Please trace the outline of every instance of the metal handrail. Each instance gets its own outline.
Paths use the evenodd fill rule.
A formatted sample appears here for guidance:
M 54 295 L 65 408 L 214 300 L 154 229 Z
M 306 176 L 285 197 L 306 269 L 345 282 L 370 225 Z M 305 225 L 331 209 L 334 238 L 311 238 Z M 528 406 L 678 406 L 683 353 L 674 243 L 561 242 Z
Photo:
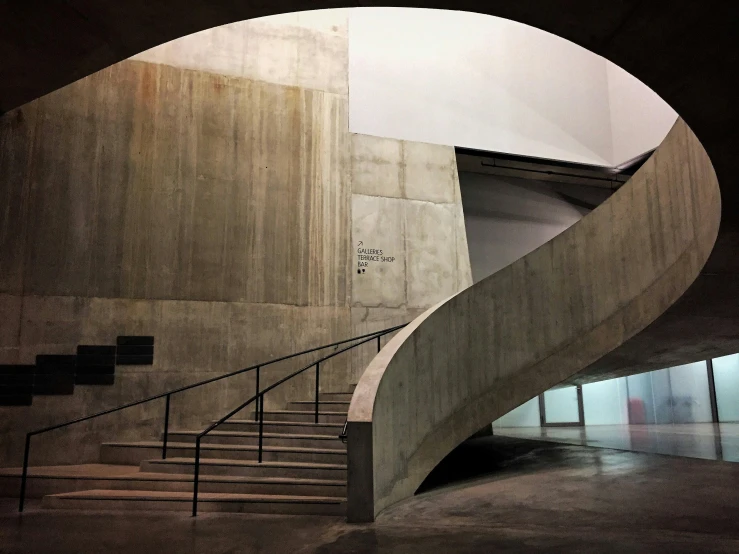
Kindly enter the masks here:
M 192 516 L 197 516 L 201 443 L 202 438 L 221 425 L 253 402 L 257 402 L 255 411 L 259 425 L 258 448 L 258 463 L 262 463 L 263 445 L 264 401 L 264 395 L 278 386 L 312 368 L 316 367 L 315 404 L 315 422 L 318 423 L 319 389 L 320 364 L 342 353 L 377 339 L 378 353 L 381 348 L 381 337 L 396 331 L 406 326 L 407 323 L 377 332 L 368 338 L 360 337 L 356 339 L 365 338 L 361 342 L 347 347 L 321 358 L 285 377 L 254 395 L 217 421 L 213 423 L 196 436 L 195 447 Z
M 23 467 L 22 472 L 19 505 L 19 512 L 23 512 L 29 461 L 31 437 L 79 423 L 166 397 L 164 420 L 164 429 L 162 451 L 162 459 L 166 459 L 170 408 L 170 400 L 173 395 L 247 372 L 256 370 L 256 392 L 259 397 L 259 383 L 260 369 L 269 365 L 328 348 L 335 347 L 351 342 L 369 337 L 368 341 L 387 333 L 399 329 L 395 328 L 378 331 L 324 345 L 281 357 L 208 379 L 116 407 L 55 425 L 28 432 L 26 436 Z

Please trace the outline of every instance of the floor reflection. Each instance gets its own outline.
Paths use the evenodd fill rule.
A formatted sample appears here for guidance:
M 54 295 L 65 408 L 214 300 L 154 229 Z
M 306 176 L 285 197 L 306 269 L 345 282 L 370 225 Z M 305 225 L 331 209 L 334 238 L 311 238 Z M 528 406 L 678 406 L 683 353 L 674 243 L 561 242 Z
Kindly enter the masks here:
M 561 443 L 617 449 L 732 462 L 739 462 L 739 423 L 730 423 L 716 424 L 706 423 L 701 424 L 631 425 L 613 425 L 574 427 L 495 428 L 496 435 L 520 438 L 535 439 Z

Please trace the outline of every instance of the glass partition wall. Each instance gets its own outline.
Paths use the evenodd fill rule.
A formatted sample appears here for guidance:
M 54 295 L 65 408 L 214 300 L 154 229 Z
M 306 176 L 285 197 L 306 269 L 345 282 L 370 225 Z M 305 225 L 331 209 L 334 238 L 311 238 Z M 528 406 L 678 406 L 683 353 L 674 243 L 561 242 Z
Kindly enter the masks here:
M 493 427 L 536 427 L 598 425 L 631 425 L 739 422 L 739 353 L 728 356 L 585 385 L 581 387 L 560 387 L 547 391 L 497 420 Z

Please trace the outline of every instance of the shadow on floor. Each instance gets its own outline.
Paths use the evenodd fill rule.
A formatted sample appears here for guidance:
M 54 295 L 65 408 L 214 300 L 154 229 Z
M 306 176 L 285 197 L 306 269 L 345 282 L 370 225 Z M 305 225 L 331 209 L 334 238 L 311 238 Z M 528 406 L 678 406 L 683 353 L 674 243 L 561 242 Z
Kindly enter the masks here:
M 536 466 L 549 467 L 558 466 L 572 461 L 572 455 L 566 447 L 542 441 L 496 436 L 489 436 L 467 440 L 450 453 L 429 475 L 415 493 L 420 494 L 449 485 L 465 483 L 480 478 L 487 478 L 530 470 L 534 470 Z

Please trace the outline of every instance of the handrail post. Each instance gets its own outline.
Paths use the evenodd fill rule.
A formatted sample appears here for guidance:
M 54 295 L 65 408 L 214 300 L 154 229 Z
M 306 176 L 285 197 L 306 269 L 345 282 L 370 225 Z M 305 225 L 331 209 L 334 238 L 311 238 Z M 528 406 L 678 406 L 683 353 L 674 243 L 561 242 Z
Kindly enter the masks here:
M 260 366 L 257 366 L 256 371 L 256 388 L 257 404 L 255 408 L 255 421 L 258 421 L 258 412 L 260 401 L 259 393 L 260 391 Z
M 381 336 L 383 335 L 378 335 L 377 338 L 377 352 L 379 353 L 381 350 Z
M 25 493 L 26 487 L 27 476 L 30 448 L 31 433 L 27 433 L 26 438 L 25 446 L 24 459 L 21 479 L 21 483 L 19 505 L 19 512 L 23 512 L 24 508 Z
M 315 364 L 316 368 L 315 393 L 315 423 L 317 424 L 319 421 L 319 389 L 320 367 L 320 361 Z
M 259 428 L 258 451 L 258 463 L 262 463 L 263 455 L 263 434 L 264 412 L 264 400 L 263 395 L 258 397 L 259 408 L 258 412 L 259 416 Z
M 200 458 L 201 441 L 201 437 L 199 434 L 196 438 L 195 459 L 194 469 L 193 494 L 192 517 L 196 517 L 197 515 L 198 492 L 199 480 Z
M 167 394 L 166 397 L 165 413 L 164 426 L 163 442 L 162 453 L 162 460 L 166 459 L 167 452 L 168 438 L 169 419 L 170 411 L 170 402 L 171 394 Z

